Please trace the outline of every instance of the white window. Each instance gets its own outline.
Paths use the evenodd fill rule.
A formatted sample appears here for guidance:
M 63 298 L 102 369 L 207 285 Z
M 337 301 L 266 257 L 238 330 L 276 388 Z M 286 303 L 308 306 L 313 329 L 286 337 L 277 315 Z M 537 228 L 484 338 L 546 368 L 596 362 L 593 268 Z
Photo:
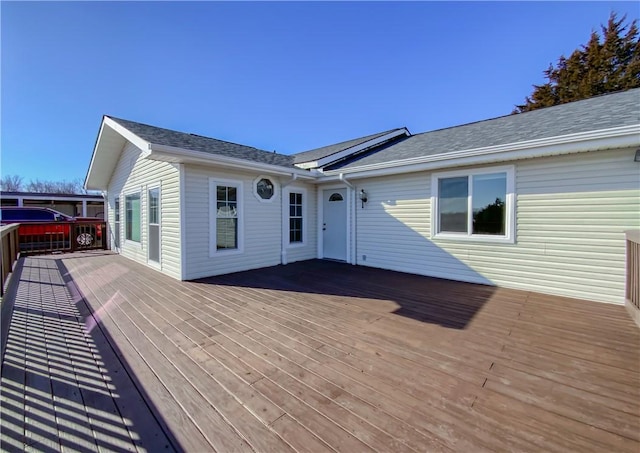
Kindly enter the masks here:
M 210 251 L 211 256 L 218 253 L 238 252 L 242 252 L 242 183 L 239 181 L 220 180 L 210 179 L 210 196 L 211 214 L 210 218 L 211 226 Z
M 148 260 L 153 263 L 160 264 L 161 234 L 161 213 L 160 190 L 159 186 L 154 188 L 150 188 L 147 193 L 148 207 L 148 240 Z
M 115 248 L 120 248 L 120 214 L 121 216 L 120 209 L 120 197 L 121 196 L 117 195 L 114 200 L 114 244 Z
M 254 196 L 261 202 L 273 202 L 276 198 L 276 185 L 273 179 L 269 177 L 265 176 L 258 176 L 253 182 L 253 188 L 252 188 Z
M 290 192 L 289 197 L 289 243 L 302 243 L 304 238 L 303 227 L 304 220 L 303 215 L 303 194 L 299 192 Z
M 134 242 L 140 243 L 141 223 L 141 208 L 140 193 L 131 194 L 125 195 L 125 239 Z
M 283 189 L 283 195 L 285 203 L 283 215 L 283 239 L 285 243 L 292 247 L 305 245 L 307 234 L 307 209 L 306 205 L 307 201 L 307 193 L 305 189 L 296 187 L 291 187 Z
M 514 167 L 497 167 L 472 170 L 437 173 L 432 176 L 432 236 L 437 238 L 490 241 L 497 242 L 514 242 L 515 205 L 514 192 Z

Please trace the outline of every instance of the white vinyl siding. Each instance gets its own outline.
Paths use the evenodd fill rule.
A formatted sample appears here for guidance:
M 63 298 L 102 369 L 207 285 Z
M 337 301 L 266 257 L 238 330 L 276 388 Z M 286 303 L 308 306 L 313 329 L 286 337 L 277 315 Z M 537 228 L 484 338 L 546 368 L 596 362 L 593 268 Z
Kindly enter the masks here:
M 176 164 L 154 161 L 141 158 L 141 151 L 133 144 L 127 143 L 124 148 L 111 178 L 108 188 L 108 194 L 120 194 L 120 209 L 124 211 L 125 205 L 125 195 L 138 192 L 141 196 L 140 205 L 141 218 L 140 243 L 123 240 L 120 249 L 120 254 L 143 264 L 147 264 L 148 240 L 148 189 L 155 187 L 161 187 L 160 208 L 162 229 L 161 258 L 161 271 L 166 274 L 178 279 L 181 277 L 180 209 L 179 169 Z M 115 228 L 114 201 L 110 196 L 110 201 L 108 221 L 111 228 Z M 124 212 L 120 214 L 120 238 L 125 238 L 125 225 Z
M 185 245 L 185 280 L 277 265 L 281 263 L 282 237 L 281 181 L 276 176 L 268 176 L 278 186 L 271 203 L 260 202 L 255 195 L 253 185 L 258 175 L 255 174 L 188 165 L 184 166 Z M 210 243 L 212 231 L 211 215 L 210 181 L 224 181 L 233 180 L 242 186 L 242 197 L 240 201 L 244 215 L 241 235 L 243 240 L 242 253 L 218 253 L 210 254 Z M 302 247 L 289 249 L 287 262 L 316 258 L 316 241 L 311 240 Z M 308 207 L 308 212 L 315 209 L 315 204 Z M 306 189 L 312 194 L 313 187 Z
M 370 197 L 364 209 L 357 208 L 357 244 L 356 257 L 359 264 L 451 279 L 482 283 L 613 303 L 624 303 L 625 255 L 624 230 L 640 228 L 640 179 L 638 175 L 638 164 L 633 162 L 635 149 L 593 152 L 520 161 L 515 164 L 516 202 L 516 243 L 510 244 L 454 241 L 431 238 L 431 173 L 425 172 L 357 181 Z

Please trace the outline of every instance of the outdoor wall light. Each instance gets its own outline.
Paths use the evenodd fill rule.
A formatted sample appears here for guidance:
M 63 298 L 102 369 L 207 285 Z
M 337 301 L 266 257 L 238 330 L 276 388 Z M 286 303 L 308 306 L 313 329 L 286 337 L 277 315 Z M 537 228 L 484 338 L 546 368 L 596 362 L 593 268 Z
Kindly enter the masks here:
M 359 193 L 359 199 L 361 200 L 362 204 L 362 208 L 364 208 L 364 203 L 366 203 L 368 201 L 367 194 L 364 190 L 365 189 L 361 189 Z
M 635 153 L 634 162 L 640 162 L 640 147 Z

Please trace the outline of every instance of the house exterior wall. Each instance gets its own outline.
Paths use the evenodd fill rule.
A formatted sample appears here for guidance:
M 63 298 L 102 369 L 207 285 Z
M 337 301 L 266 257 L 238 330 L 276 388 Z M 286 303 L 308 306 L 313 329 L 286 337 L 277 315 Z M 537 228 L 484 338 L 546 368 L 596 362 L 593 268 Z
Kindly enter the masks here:
M 115 227 L 114 200 L 117 195 L 120 199 L 120 254 L 143 264 L 148 264 L 147 256 L 148 250 L 148 189 L 155 187 L 160 187 L 161 243 L 161 254 L 160 271 L 175 278 L 181 278 L 180 204 L 179 166 L 173 164 L 145 159 L 141 159 L 141 150 L 132 144 L 127 142 L 111 178 L 108 188 L 108 219 L 110 231 L 114 231 Z M 125 195 L 139 191 L 141 198 L 141 239 L 140 243 L 125 240 Z M 113 248 L 114 240 L 113 233 L 110 239 Z
M 254 192 L 254 184 L 259 175 L 255 173 L 246 173 L 192 165 L 184 165 L 184 199 L 183 203 L 185 211 L 184 226 L 185 260 L 184 279 L 192 279 L 276 265 L 282 263 L 283 223 L 282 183 L 288 179 L 263 175 L 276 184 L 274 198 L 267 202 L 259 201 Z M 240 251 L 214 251 L 210 245 L 212 230 L 212 205 L 210 184 L 218 182 L 240 183 L 242 195 L 240 208 L 242 244 Z M 316 258 L 316 233 L 314 228 L 316 216 L 315 187 L 297 181 L 287 188 L 301 187 L 306 190 L 307 237 L 304 245 L 287 248 L 286 258 L 287 262 Z M 286 200 L 285 209 L 289 208 Z
M 515 162 L 516 214 L 516 243 L 487 243 L 438 239 L 431 236 L 431 173 L 425 172 L 358 180 L 357 185 L 368 193 L 369 200 L 364 209 L 356 204 L 356 264 L 457 280 L 475 282 L 612 303 L 624 303 L 625 262 L 624 230 L 640 228 L 640 183 L 638 163 L 633 162 L 635 149 L 603 151 L 534 159 Z

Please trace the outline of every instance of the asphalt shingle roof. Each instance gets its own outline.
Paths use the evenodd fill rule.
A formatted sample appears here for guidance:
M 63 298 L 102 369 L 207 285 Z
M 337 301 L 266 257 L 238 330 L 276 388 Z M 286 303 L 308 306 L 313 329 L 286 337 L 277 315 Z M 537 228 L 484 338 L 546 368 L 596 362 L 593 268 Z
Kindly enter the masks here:
M 357 146 L 370 140 L 372 140 L 390 133 L 401 129 L 402 128 L 397 128 L 386 131 L 338 143 L 298 153 L 293 155 L 295 164 L 314 161 L 333 155 L 349 148 Z
M 144 140 L 153 144 L 169 146 L 251 161 L 267 164 L 289 167 L 293 167 L 294 160 L 292 156 L 261 150 L 256 148 L 198 135 L 180 132 L 108 116 L 108 117 Z
M 413 135 L 401 140 L 385 144 L 375 150 L 331 165 L 329 169 L 344 169 L 467 150 L 502 145 L 514 144 L 520 142 L 636 124 L 640 124 L 640 88 L 519 114 L 501 117 Z M 154 144 L 169 146 L 262 163 L 294 168 L 296 163 L 315 161 L 400 129 L 394 129 L 291 155 L 285 155 L 212 138 L 157 127 L 109 116 L 113 120 L 144 140 Z
M 636 124 L 640 124 L 640 88 L 546 108 L 520 114 L 506 116 L 448 128 L 417 134 L 390 146 L 382 147 L 379 151 L 373 152 L 337 164 L 330 169 L 361 167 L 365 165 L 378 164 L 413 158 L 513 143 Z

